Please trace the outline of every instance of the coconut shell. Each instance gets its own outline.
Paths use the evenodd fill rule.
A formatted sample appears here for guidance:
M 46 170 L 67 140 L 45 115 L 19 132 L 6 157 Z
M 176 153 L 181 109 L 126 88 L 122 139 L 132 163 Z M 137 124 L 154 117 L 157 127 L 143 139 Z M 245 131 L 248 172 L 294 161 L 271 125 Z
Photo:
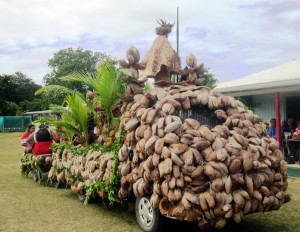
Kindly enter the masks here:
M 160 162 L 160 158 L 161 156 L 159 154 L 155 153 L 153 155 L 152 162 L 154 167 L 158 167 L 158 166 Z
M 138 126 L 139 122 L 140 121 L 136 118 L 132 118 L 134 119 L 130 119 L 125 125 L 124 130 L 127 131 L 132 131 Z
M 152 109 L 147 113 L 146 122 L 146 123 L 150 124 L 153 122 L 153 118 L 154 119 L 157 112 L 157 110 L 153 109 Z
M 226 224 L 226 220 L 222 218 L 218 218 L 216 221 L 215 226 L 216 229 L 223 229 L 221 228 L 225 227 Z
M 192 142 L 192 147 L 198 149 L 196 150 L 200 150 L 200 151 L 205 149 L 209 147 L 210 146 L 210 142 L 203 138 L 199 137 L 194 137 L 193 144 Z
M 252 194 L 254 190 L 254 186 L 252 178 L 248 175 L 246 174 L 244 178 L 245 180 L 246 188 L 248 193 Z
M 173 172 L 173 175 L 175 178 L 179 178 L 181 174 L 179 166 L 174 164 L 172 168 Z
M 194 194 L 190 192 L 185 192 L 183 196 L 184 199 L 185 197 L 187 201 L 188 200 L 190 203 L 198 205 L 200 204 L 199 199 L 199 197 Z
M 159 195 L 158 195 L 154 193 L 151 195 L 150 202 L 152 207 L 154 208 L 158 208 L 159 207 L 159 203 L 160 201 Z
M 192 152 L 193 156 L 193 157 L 195 164 L 202 164 L 204 163 L 204 159 L 203 158 L 198 150 L 194 148 L 190 148 L 188 149 Z
M 185 185 L 184 180 L 184 178 L 181 172 L 179 179 L 178 177 L 176 180 L 176 186 L 179 188 L 183 188 Z
M 196 178 L 202 176 L 204 172 L 204 167 L 202 165 L 198 165 L 200 166 L 197 166 L 195 170 L 192 172 L 191 176 L 192 178 Z
M 183 166 L 184 164 L 183 160 L 179 159 L 181 158 L 176 154 L 177 153 L 171 152 L 171 158 L 174 163 L 179 166 Z
M 176 186 L 176 179 L 174 176 L 170 178 L 172 179 L 169 181 L 169 189 L 174 190 L 174 189 Z
M 192 129 L 196 130 L 200 127 L 200 123 L 196 120 L 195 119 L 187 118 L 186 120 L 185 118 L 183 125 L 184 125 L 183 129 Z
M 223 182 L 222 178 L 218 178 L 214 180 L 213 179 L 211 186 L 214 192 L 218 193 L 219 192 L 222 190 L 224 185 Z
M 217 136 L 212 144 L 212 149 L 215 151 L 220 149 L 224 147 L 225 146 L 225 142 L 222 138 L 218 137 Z
M 155 153 L 160 154 L 162 153 L 164 143 L 164 139 L 162 138 L 158 138 L 155 142 Z
M 143 138 L 147 141 L 152 137 L 153 137 L 152 131 L 150 126 L 147 126 L 147 127 L 144 132 L 143 134 Z
M 179 144 L 171 144 L 170 147 L 171 153 L 174 153 L 178 155 L 183 153 L 187 150 L 188 146 L 189 145 L 183 144 L 177 143 Z
M 213 169 L 211 165 L 207 164 L 206 166 L 205 164 L 204 170 L 205 176 L 206 174 L 209 178 L 210 179 L 215 179 L 217 175 L 215 170 L 214 167 Z
M 181 122 L 175 121 L 176 122 L 172 122 L 165 127 L 164 132 L 166 133 L 170 133 L 174 131 L 179 128 L 182 124 Z
M 232 173 L 236 173 L 241 171 L 241 169 L 242 165 L 240 160 L 238 159 L 234 159 L 231 163 L 229 167 L 229 171 Z
M 194 137 L 192 135 L 188 134 L 185 134 L 180 137 L 180 142 L 184 144 L 191 145 L 193 142 Z
M 157 136 L 152 136 L 145 144 L 145 151 L 150 151 L 154 150 L 155 146 L 155 142 L 157 141 L 159 137 Z
M 167 180 L 164 180 L 161 185 L 161 189 L 162 193 L 164 196 L 168 196 L 169 189 L 168 182 Z
M 172 144 L 177 143 L 179 142 L 179 138 L 176 134 L 172 133 L 167 133 L 164 138 L 164 142 L 168 144 Z
M 166 159 L 159 163 L 158 167 L 160 175 L 160 177 L 167 176 L 165 175 L 171 174 L 172 170 L 172 159 L 168 158 L 166 158 Z M 183 164 L 183 161 L 182 162 Z
M 200 137 L 201 135 L 199 131 L 195 129 L 186 129 L 184 130 L 186 134 L 189 134 L 194 137 Z
M 173 105 L 169 103 L 165 103 L 162 107 L 162 112 L 166 115 L 171 115 L 173 114 L 175 110 L 174 106 L 171 106 Z
M 219 148 L 216 152 L 216 157 L 218 161 L 224 161 L 229 155 L 226 150 L 227 149 L 222 148 L 220 150 Z
M 211 132 L 209 128 L 205 126 L 201 126 L 198 130 L 203 138 L 204 138 L 210 142 L 213 142 L 215 138 L 215 135 Z

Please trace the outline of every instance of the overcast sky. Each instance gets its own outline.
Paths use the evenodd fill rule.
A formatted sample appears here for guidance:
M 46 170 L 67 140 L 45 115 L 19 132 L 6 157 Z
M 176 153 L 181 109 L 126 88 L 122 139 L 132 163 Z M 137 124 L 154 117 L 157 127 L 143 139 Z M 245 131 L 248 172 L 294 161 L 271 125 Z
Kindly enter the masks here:
M 86 49 L 104 52 L 117 59 L 123 59 L 128 47 L 132 45 L 138 48 L 143 58 L 157 36 L 153 30 L 158 26 L 156 19 L 160 18 L 172 23 L 176 22 L 176 10 L 179 6 L 180 30 L 180 56 L 184 67 L 186 54 L 194 53 L 199 63 L 203 63 L 211 69 L 220 83 L 238 78 L 300 58 L 300 0 L 294 0 L 210 0 L 114 0 L 0 0 L 0 74 L 12 74 L 17 71 L 22 72 L 38 84 L 42 84 L 42 77 L 50 71 L 47 64 L 48 60 L 59 50 L 69 47 Z M 168 39 L 176 50 L 176 25 Z

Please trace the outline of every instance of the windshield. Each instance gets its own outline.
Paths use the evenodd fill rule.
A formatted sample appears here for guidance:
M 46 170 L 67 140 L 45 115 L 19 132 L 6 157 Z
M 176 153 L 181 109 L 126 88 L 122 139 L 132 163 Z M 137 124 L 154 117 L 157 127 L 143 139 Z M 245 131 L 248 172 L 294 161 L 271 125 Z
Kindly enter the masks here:
M 200 122 L 201 125 L 206 125 L 210 127 L 211 128 L 215 127 L 217 125 L 221 125 L 222 123 L 222 121 L 217 118 L 214 114 L 214 110 L 209 109 L 207 106 L 194 106 L 190 109 L 186 110 L 182 109 L 178 110 L 175 111 L 175 115 L 179 117 L 183 120 L 187 118 L 191 118 L 196 120 Z

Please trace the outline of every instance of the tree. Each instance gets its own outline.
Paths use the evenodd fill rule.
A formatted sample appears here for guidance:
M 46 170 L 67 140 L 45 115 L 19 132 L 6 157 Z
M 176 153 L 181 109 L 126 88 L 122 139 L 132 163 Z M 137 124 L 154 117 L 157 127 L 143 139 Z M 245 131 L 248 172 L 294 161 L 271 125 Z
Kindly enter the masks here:
M 34 99 L 35 97 L 35 93 L 39 88 L 40 90 L 41 86 L 35 83 L 32 79 L 28 78 L 27 77 L 26 75 L 20 72 L 16 72 L 15 74 L 11 76 L 11 80 L 14 85 L 15 85 L 15 94 L 14 103 L 15 101 L 18 105 L 21 101 L 26 100 L 28 100 L 29 101 Z
M 27 103 L 36 98 L 34 94 L 41 86 L 34 83 L 31 79 L 26 77 L 26 75 L 20 72 L 16 72 L 15 74 L 9 75 L 6 74 L 0 75 L 0 115 L 15 115 L 19 111 L 29 110 L 25 103 Z M 20 103 L 23 106 L 20 109 Z
M 215 75 L 213 74 L 209 68 L 207 68 L 203 74 L 202 73 L 201 77 L 205 78 L 205 85 L 211 88 L 211 89 L 215 88 L 218 81 L 219 80 L 215 79 Z
M 44 76 L 43 80 L 46 85 L 61 85 L 73 90 L 76 90 L 84 94 L 87 90 L 85 85 L 81 83 L 77 82 L 65 82 L 59 79 L 59 78 L 75 72 L 89 73 L 93 73 L 97 70 L 97 65 L 100 61 L 110 58 L 104 53 L 98 52 L 94 52 L 90 50 L 85 50 L 79 47 L 75 50 L 71 48 L 62 49 L 55 53 L 53 57 L 48 62 L 48 66 L 53 70 Z
M 8 101 L 13 101 L 14 98 L 16 93 L 16 84 L 14 83 L 13 82 L 11 78 L 13 76 L 9 75 L 0 75 L 0 100 L 1 102 Z

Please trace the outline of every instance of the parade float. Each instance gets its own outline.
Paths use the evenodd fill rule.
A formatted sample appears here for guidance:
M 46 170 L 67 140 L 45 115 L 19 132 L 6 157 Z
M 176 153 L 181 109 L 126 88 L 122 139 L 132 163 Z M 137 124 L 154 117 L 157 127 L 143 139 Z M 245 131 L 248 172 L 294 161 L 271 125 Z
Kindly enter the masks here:
M 122 79 L 127 86 L 122 93 L 118 93 L 120 114 L 118 123 L 112 122 L 116 118 L 111 111 L 104 110 L 96 99 L 97 91 L 89 91 L 86 96 L 87 100 L 94 108 L 96 112 L 93 122 L 95 139 L 89 145 L 86 138 L 81 140 L 66 139 L 64 143 L 53 145 L 53 156 L 46 161 L 52 163 L 47 176 L 49 182 L 68 186 L 86 203 L 92 198 L 101 198 L 108 199 L 112 202 L 126 202 L 134 200 L 137 220 L 143 231 L 156 231 L 160 229 L 160 216 L 164 216 L 197 223 L 200 229 L 214 227 L 221 230 L 231 218 L 238 224 L 246 214 L 277 210 L 291 198 L 286 192 L 288 186 L 287 179 L 287 165 L 276 141 L 268 136 L 264 125 L 256 114 L 244 107 L 243 103 L 229 96 L 224 95 L 206 86 L 205 74 L 206 70 L 203 64 L 198 65 L 195 55 L 189 54 L 186 58 L 186 67 L 182 69 L 180 58 L 170 44 L 168 37 L 173 25 L 162 22 L 156 29 L 157 38 L 142 61 L 138 49 L 133 46 L 127 50 L 126 58 L 118 63 L 122 72 Z M 27 173 L 44 163 L 37 158 L 29 159 L 30 155 L 22 158 L 22 169 Z M 149 78 L 153 79 L 153 88 L 146 90 L 145 83 Z

